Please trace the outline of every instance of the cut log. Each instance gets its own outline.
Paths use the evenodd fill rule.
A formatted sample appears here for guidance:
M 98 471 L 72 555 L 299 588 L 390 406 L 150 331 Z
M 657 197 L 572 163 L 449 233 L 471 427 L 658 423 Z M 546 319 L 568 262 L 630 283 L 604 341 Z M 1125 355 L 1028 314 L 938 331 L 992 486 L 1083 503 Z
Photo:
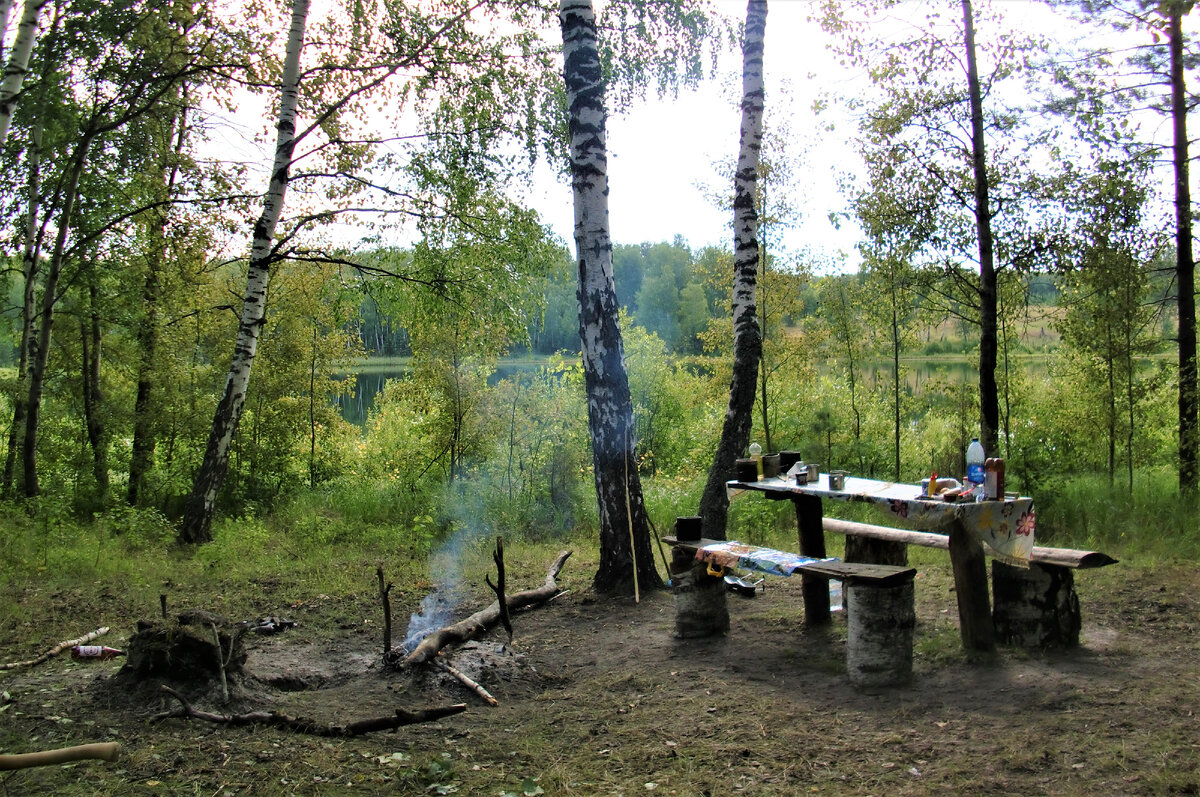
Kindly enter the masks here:
M 724 578 L 708 575 L 706 563 L 696 561 L 691 552 L 682 547 L 674 547 L 670 577 L 675 606 L 675 636 L 682 639 L 710 637 L 727 633 L 730 625 Z
M 1078 646 L 1081 626 L 1080 604 L 1073 583 L 1073 572 L 1067 567 L 1034 563 L 1028 568 L 1017 568 L 998 562 L 992 562 L 992 582 L 994 603 L 993 620 L 998 640 L 1004 643 L 1032 649 L 1070 648 Z
M 0 771 L 6 771 L 34 767 L 60 764 L 78 760 L 93 759 L 112 761 L 117 757 L 121 746 L 117 743 L 94 743 L 52 750 L 21 754 L 8 754 L 0 755 Z
M 861 687 L 876 687 L 900 685 L 911 681 L 914 625 L 914 586 L 911 577 L 906 583 L 892 586 L 881 586 L 868 582 L 845 581 L 847 613 L 847 672 L 851 683 Z
M 453 625 L 441 628 L 429 634 L 401 662 L 401 667 L 425 663 L 433 659 L 440 650 L 449 644 L 465 642 L 477 638 L 499 622 L 501 614 L 498 600 L 493 602 L 488 607 Z M 509 612 L 522 608 L 546 602 L 559 592 L 556 579 L 571 551 L 562 551 L 549 569 L 542 586 L 507 596 L 506 605 Z
M 175 710 L 156 715 L 152 721 L 176 718 L 198 719 L 214 723 L 236 726 L 253 725 L 267 725 L 298 733 L 325 737 L 346 738 L 384 730 L 391 730 L 401 726 L 431 721 L 466 711 L 465 703 L 416 711 L 396 709 L 394 715 L 356 721 L 344 725 L 321 723 L 305 718 L 294 718 L 279 712 L 252 712 L 243 714 L 223 715 L 197 710 L 176 691 L 164 685 L 163 690 L 178 700 L 181 706 Z

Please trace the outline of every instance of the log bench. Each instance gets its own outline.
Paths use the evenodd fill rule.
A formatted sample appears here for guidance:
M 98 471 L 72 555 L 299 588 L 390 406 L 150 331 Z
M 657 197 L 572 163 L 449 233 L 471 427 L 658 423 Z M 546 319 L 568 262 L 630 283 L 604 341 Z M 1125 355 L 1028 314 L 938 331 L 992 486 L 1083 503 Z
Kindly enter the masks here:
M 1081 622 L 1081 610 L 1074 584 L 1073 570 L 1098 568 L 1117 563 L 1116 559 L 1102 552 L 1037 546 L 1033 546 L 1028 568 L 1015 567 L 999 561 L 992 561 L 992 620 L 997 641 L 1026 648 L 1071 647 L 1078 645 Z M 895 547 L 907 561 L 903 549 L 910 545 L 950 550 L 950 535 L 924 531 L 908 530 L 825 517 L 822 521 L 823 531 L 842 534 L 851 539 L 871 540 Z M 897 561 L 896 553 L 877 549 L 875 554 L 889 561 Z
M 913 567 L 845 562 L 832 559 L 814 559 L 771 549 L 712 539 L 682 540 L 669 535 L 662 540 L 672 546 L 671 580 L 676 604 L 676 635 L 685 638 L 709 636 L 727 632 L 729 624 L 723 568 L 739 566 L 770 575 L 788 576 L 795 573 L 826 582 L 830 579 L 842 580 L 847 622 L 846 660 L 848 677 L 857 686 L 889 686 L 908 682 L 912 675 L 913 630 L 915 625 Z M 825 616 L 829 612 L 826 587 Z

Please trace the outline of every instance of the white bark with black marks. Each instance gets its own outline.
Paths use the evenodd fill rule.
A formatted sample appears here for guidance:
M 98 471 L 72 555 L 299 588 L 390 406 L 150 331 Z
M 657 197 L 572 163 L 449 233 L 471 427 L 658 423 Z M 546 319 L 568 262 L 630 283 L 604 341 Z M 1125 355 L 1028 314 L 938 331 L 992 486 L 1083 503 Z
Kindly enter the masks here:
M 211 523 L 217 496 L 227 470 L 232 440 L 243 410 L 260 332 L 264 319 L 272 262 L 275 229 L 282 212 L 294 149 L 300 76 L 300 56 L 303 45 L 310 0 L 294 0 L 282 78 L 280 111 L 277 126 L 277 142 L 272 172 L 261 215 L 254 226 L 245 296 L 231 365 L 223 395 L 217 407 L 203 462 L 196 476 L 180 530 L 181 541 L 189 543 L 205 542 L 211 539 Z
M 10 128 L 15 105 L 28 70 L 28 64 L 37 35 L 41 14 L 49 0 L 26 0 L 16 36 L 9 59 L 4 69 L 4 76 L 0 84 L 0 146 L 4 143 Z
M 580 331 L 600 524 L 601 562 L 593 584 L 601 591 L 633 594 L 635 561 L 638 585 L 643 589 L 662 585 L 654 565 L 635 454 L 632 406 L 618 320 L 618 305 L 613 277 L 609 217 L 604 95 L 605 91 L 598 51 L 595 19 L 590 0 L 560 0 L 560 20 L 563 39 L 564 71 L 569 113 L 570 159 L 574 200 L 574 232 L 577 254 Z
M 734 331 L 734 359 L 728 406 L 719 442 L 698 512 L 703 518 L 703 537 L 724 540 L 728 505 L 724 483 L 733 478 L 735 462 L 749 444 L 758 374 L 762 353 L 762 341 L 757 311 L 757 277 L 760 259 L 756 205 L 757 177 L 762 143 L 765 87 L 763 72 L 763 55 L 767 8 L 767 0 L 748 0 L 743 57 L 743 92 L 739 155 L 734 181 L 735 275 L 732 296 L 732 315 Z

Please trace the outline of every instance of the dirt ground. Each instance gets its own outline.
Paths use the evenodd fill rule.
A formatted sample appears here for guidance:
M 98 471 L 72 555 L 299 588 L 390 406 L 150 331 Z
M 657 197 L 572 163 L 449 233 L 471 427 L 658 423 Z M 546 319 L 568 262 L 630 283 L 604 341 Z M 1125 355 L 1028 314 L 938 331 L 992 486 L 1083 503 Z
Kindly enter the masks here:
M 121 759 L 0 773 L 4 794 L 339 794 L 604 795 L 979 794 L 1194 794 L 1200 791 L 1200 640 L 1197 636 L 1200 577 L 1193 566 L 1113 567 L 1076 575 L 1085 623 L 1080 648 L 1064 652 L 1001 651 L 993 662 L 968 662 L 960 652 L 949 567 L 932 555 L 918 566 L 915 679 L 908 687 L 862 691 L 847 683 L 844 661 L 844 616 L 822 633 L 804 629 L 798 580 L 776 579 L 755 599 L 729 595 L 732 629 L 726 638 L 684 641 L 673 638 L 673 597 L 666 591 L 642 596 L 641 603 L 598 597 L 586 588 L 592 574 L 569 560 L 558 582 L 568 593 L 515 617 L 516 639 L 507 648 L 499 631 L 450 657 L 500 701 L 492 708 L 441 671 L 393 672 L 382 666 L 378 610 L 371 600 L 323 598 L 277 608 L 300 625 L 276 636 L 251 638 L 246 689 L 235 710 L 274 709 L 331 723 L 456 703 L 468 703 L 467 712 L 437 721 L 349 739 L 325 739 L 259 727 L 232 727 L 179 719 L 150 720 L 173 704 L 150 689 L 121 690 L 115 686 L 121 661 L 83 664 L 62 656 L 38 667 L 0 674 L 0 752 L 13 753 L 112 739 L 122 744 Z M 197 698 L 198 707 L 222 712 L 212 693 Z M 0 648 L 5 662 L 18 656 L 9 639 Z M 123 642 L 115 628 L 108 644 Z

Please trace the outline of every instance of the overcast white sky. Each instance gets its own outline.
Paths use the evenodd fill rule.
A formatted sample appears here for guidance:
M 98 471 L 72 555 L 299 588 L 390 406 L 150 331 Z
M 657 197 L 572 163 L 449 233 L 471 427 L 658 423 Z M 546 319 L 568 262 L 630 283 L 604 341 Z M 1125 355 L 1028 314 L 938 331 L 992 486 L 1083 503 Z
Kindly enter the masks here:
M 738 148 L 741 53 L 732 51 L 723 63 L 726 78 L 672 100 L 651 100 L 620 116 L 610 116 L 608 128 L 611 234 L 616 244 L 668 241 L 681 234 L 693 248 L 712 244 L 732 249 L 731 210 L 717 206 L 704 188 L 732 191 L 718 164 L 733 162 Z M 789 194 L 801 215 L 799 227 L 780 231 L 787 249 L 809 248 L 832 259 L 841 251 L 857 263 L 853 248 L 858 232 L 851 226 L 835 230 L 827 214 L 844 209 L 844 201 L 836 190 L 835 171 L 854 166 L 853 152 L 844 142 L 850 130 L 817 133 L 829 119 L 815 119 L 810 111 L 813 98 L 834 79 L 848 80 L 825 49 L 820 27 L 805 20 L 815 4 L 806 0 L 771 0 L 764 53 L 768 116 L 790 127 L 789 146 L 796 168 L 793 190 Z M 570 184 L 543 176 L 530 200 L 560 237 L 569 243 L 573 234 Z M 717 0 L 721 10 L 732 17 L 744 18 L 745 0 Z

